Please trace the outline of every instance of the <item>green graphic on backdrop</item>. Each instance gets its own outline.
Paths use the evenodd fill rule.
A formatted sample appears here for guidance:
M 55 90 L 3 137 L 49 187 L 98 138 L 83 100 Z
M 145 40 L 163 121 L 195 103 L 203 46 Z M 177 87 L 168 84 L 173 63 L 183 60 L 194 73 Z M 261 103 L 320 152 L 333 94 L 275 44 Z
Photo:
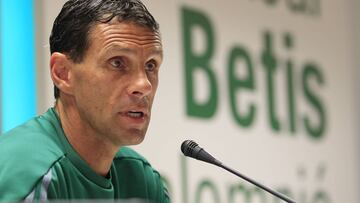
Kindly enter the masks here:
M 261 57 L 264 70 L 265 68 L 266 76 L 267 95 L 268 113 L 268 118 L 270 121 L 271 126 L 273 130 L 278 131 L 280 130 L 280 122 L 278 116 L 276 113 L 275 105 L 276 103 L 274 96 L 274 75 L 276 72 L 278 68 L 278 64 L 277 57 L 274 52 L 273 38 L 272 33 L 271 33 L 267 31 L 264 34 L 264 40 L 263 38 L 264 45 L 263 43 L 264 47 Z
M 321 15 L 321 0 L 284 0 L 286 1 L 280 0 L 259 0 L 263 2 L 268 6 L 271 7 L 279 6 L 283 4 L 285 5 L 285 9 L 286 7 L 291 13 L 295 14 L 311 16 L 316 16 L 316 17 Z
M 213 55 L 215 47 L 214 46 L 214 34 L 210 25 L 207 17 L 201 14 L 190 9 L 183 8 L 183 12 L 182 19 L 184 42 L 184 51 L 185 73 L 185 82 L 187 95 L 186 99 L 187 109 L 187 113 L 192 116 L 205 118 L 209 118 L 213 116 L 216 111 L 217 106 L 218 102 L 218 93 L 216 79 L 209 59 L 211 59 Z M 211 90 L 209 98 L 203 103 L 195 101 L 195 95 L 196 93 L 194 87 L 195 83 L 193 75 L 196 70 L 202 71 L 206 74 L 209 81 L 210 90 Z M 204 53 L 195 53 L 192 48 L 193 43 L 194 44 L 193 40 L 191 36 L 192 31 L 196 26 L 202 29 L 207 33 L 206 38 L 207 46 Z
M 281 48 L 290 54 L 296 47 L 296 39 L 294 33 L 288 32 L 278 34 L 266 28 L 259 33 L 262 46 L 260 53 L 256 53 L 242 45 L 233 45 L 228 54 L 226 74 L 229 105 L 234 122 L 240 127 L 251 128 L 259 115 L 267 118 L 269 128 L 274 132 L 291 132 L 287 134 L 295 135 L 299 128 L 303 128 L 309 137 L 319 139 L 325 135 L 326 127 L 326 110 L 324 102 L 320 96 L 325 84 L 325 78 L 318 64 L 312 61 L 300 62 L 286 55 L 280 55 L 274 51 Z M 214 117 L 218 109 L 219 96 L 218 78 L 223 76 L 216 73 L 216 68 L 212 64 L 217 45 L 216 31 L 213 27 L 210 17 L 203 12 L 189 7 L 182 7 L 181 15 L 183 30 L 183 53 L 184 59 L 186 111 L 188 116 L 205 120 Z M 253 93 L 264 94 L 258 97 L 258 101 L 265 97 L 266 107 L 266 112 L 259 112 L 255 102 L 250 103 L 240 108 L 241 93 L 245 91 Z M 201 72 L 207 79 L 207 84 L 209 95 L 205 102 L 196 99 L 198 82 L 195 78 L 195 71 Z M 195 29 L 201 29 L 206 43 L 201 54 L 194 49 L 194 35 Z M 286 86 L 284 92 L 287 106 L 279 106 L 278 92 L 284 91 L 277 85 L 281 79 L 285 81 Z M 310 108 L 310 112 L 302 112 L 297 105 L 300 99 L 305 101 L 305 105 Z M 261 79 L 266 85 L 264 93 L 259 93 L 257 87 Z M 265 78 L 256 78 L 256 71 L 262 71 Z M 278 107 L 287 112 L 285 116 L 280 117 Z M 241 67 L 246 72 L 240 76 L 236 74 Z M 278 78 L 281 71 L 285 73 L 286 78 Z M 252 64 L 261 64 L 261 67 L 257 67 Z M 241 114 L 239 109 L 243 110 Z
M 251 103 L 247 109 L 249 109 L 245 115 L 241 115 L 239 110 L 237 98 L 237 94 L 242 91 L 254 91 L 255 87 L 254 74 L 252 62 L 247 50 L 243 47 L 236 46 L 231 49 L 230 55 L 228 61 L 228 73 L 227 77 L 229 85 L 229 91 L 231 111 L 234 118 L 239 125 L 245 127 L 251 126 L 251 125 L 255 118 L 256 112 L 256 108 L 255 104 Z M 247 77 L 242 79 L 238 79 L 236 73 L 236 62 L 243 59 L 247 72 Z
M 324 80 L 323 75 L 320 71 L 315 64 L 313 64 L 309 63 L 304 66 L 304 70 L 302 76 L 302 81 L 304 92 L 305 95 L 308 101 L 316 110 L 318 114 L 319 118 L 319 123 L 318 125 L 314 124 L 312 124 L 311 119 L 309 116 L 305 115 L 304 117 L 304 121 L 305 127 L 308 133 L 315 138 L 320 138 L 323 136 L 326 125 L 326 116 L 324 107 L 319 97 L 312 91 L 310 85 L 312 77 L 319 85 L 323 85 L 324 84 Z

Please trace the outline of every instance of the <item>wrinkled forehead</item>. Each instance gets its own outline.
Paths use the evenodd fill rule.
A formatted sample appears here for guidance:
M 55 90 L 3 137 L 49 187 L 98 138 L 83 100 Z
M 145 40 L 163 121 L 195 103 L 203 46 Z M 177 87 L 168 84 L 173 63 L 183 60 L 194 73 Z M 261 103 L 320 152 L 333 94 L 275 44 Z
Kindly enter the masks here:
M 134 55 L 138 55 L 140 54 L 148 57 L 152 56 L 162 60 L 163 56 L 163 50 L 162 45 L 161 38 L 159 33 L 148 28 L 131 22 L 121 22 L 117 21 L 117 22 L 104 23 L 100 23 L 94 26 L 89 34 L 88 43 L 88 47 L 87 54 L 92 53 L 89 55 L 109 56 L 115 53 L 125 53 Z
M 123 20 L 119 17 L 115 17 L 110 20 L 111 21 L 105 22 L 103 22 L 99 21 L 93 24 L 89 30 L 88 36 L 92 36 L 90 35 L 97 31 L 100 31 L 107 28 L 114 28 L 113 32 L 114 31 L 125 32 L 129 32 L 129 34 L 137 35 L 144 34 L 149 35 L 153 35 L 157 37 L 160 41 L 161 38 L 159 30 L 153 28 L 153 27 L 130 20 Z
M 88 39 L 89 45 L 95 41 L 100 43 L 104 46 L 112 42 L 119 41 L 124 41 L 137 44 L 143 46 L 154 46 L 162 48 L 161 36 L 159 32 L 151 29 L 143 25 L 140 25 L 136 23 L 127 21 L 121 21 L 114 19 L 106 23 L 98 23 L 93 26 L 89 31 L 88 35 Z

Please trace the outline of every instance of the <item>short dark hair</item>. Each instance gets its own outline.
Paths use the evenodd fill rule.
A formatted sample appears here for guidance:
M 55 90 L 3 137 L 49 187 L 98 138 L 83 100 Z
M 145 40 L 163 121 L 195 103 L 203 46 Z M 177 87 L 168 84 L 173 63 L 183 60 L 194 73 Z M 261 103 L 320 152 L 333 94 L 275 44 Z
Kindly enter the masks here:
M 66 53 L 70 59 L 77 63 L 81 62 L 89 46 L 88 36 L 91 28 L 93 26 L 100 23 L 108 23 L 115 17 L 120 21 L 131 22 L 148 28 L 155 32 L 159 32 L 159 25 L 144 5 L 140 0 L 69 0 L 64 5 L 55 20 L 53 26 L 49 41 L 50 43 L 50 50 L 51 54 L 57 52 Z M 60 97 L 60 91 L 54 84 L 54 95 L 56 99 Z

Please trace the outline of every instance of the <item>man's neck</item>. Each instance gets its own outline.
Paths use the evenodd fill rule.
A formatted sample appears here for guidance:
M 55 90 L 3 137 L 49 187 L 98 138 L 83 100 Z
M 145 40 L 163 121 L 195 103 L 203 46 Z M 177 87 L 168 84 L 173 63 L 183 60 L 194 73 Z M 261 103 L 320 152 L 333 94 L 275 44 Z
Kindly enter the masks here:
M 98 174 L 103 176 L 107 175 L 109 171 L 114 157 L 119 147 L 113 145 L 105 140 L 101 135 L 97 135 L 94 130 L 85 125 L 76 109 L 70 106 L 65 105 L 59 100 L 56 104 L 55 108 L 60 119 L 63 130 L 69 142 L 75 150 L 86 163 Z

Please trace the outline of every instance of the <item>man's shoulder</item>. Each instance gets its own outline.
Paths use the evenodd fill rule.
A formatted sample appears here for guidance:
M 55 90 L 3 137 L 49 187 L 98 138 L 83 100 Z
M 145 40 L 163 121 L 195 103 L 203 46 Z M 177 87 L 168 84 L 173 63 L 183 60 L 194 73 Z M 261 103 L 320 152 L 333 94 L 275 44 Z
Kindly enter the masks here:
M 53 124 L 46 117 L 38 116 L 0 136 L 0 200 L 4 199 L 15 200 L 26 194 L 34 185 L 50 168 L 63 154 L 62 150 L 57 137 Z
M 45 160 L 54 156 L 58 157 L 61 152 L 61 143 L 57 134 L 58 134 L 54 123 L 45 116 L 41 115 L 34 118 L 21 125 L 18 126 L 8 132 L 4 134 L 0 135 L 0 161 L 5 159 L 10 161 L 23 161 L 27 159 L 35 159 L 35 161 Z M 17 163 L 21 166 L 21 162 Z
M 122 147 L 117 153 L 115 157 L 115 161 L 118 160 L 128 159 L 136 161 L 143 162 L 145 164 L 150 165 L 150 164 L 145 157 L 144 157 L 134 150 L 128 147 Z

